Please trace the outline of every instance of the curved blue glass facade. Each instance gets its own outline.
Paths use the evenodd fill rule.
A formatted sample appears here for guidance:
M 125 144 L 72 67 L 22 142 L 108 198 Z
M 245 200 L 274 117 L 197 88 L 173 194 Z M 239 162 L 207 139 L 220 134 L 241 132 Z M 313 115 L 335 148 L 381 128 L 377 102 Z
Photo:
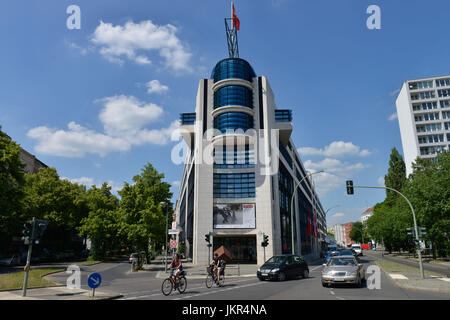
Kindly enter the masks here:
M 230 112 L 224 113 L 219 115 L 214 118 L 214 128 L 219 130 L 223 133 L 226 133 L 227 129 L 236 130 L 241 128 L 244 132 L 249 129 L 254 127 L 254 121 L 252 116 L 245 113 L 237 112 Z
M 254 71 L 250 64 L 246 61 L 242 59 L 238 58 L 229 58 L 221 61 L 217 63 L 212 72 L 211 76 L 214 80 L 215 83 L 221 80 L 234 78 L 241 79 L 249 81 L 252 81 L 252 78 L 256 76 Z
M 241 86 L 227 86 L 221 88 L 214 93 L 214 109 L 225 106 L 234 105 L 240 106 L 244 106 L 249 108 L 253 108 L 253 100 L 252 91 L 245 87 Z

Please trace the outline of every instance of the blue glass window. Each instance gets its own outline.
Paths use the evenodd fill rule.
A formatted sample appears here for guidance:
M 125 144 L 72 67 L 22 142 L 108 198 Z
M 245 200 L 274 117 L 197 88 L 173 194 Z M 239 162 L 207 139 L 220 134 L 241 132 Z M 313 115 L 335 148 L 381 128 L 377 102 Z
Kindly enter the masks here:
M 188 125 L 195 124 L 196 118 L 196 113 L 184 113 L 180 114 L 180 120 L 182 125 Z
M 251 173 L 214 173 L 214 177 L 213 188 L 214 198 L 251 198 L 255 197 L 255 175 L 252 171 Z
M 291 122 L 292 120 L 292 111 L 290 110 L 275 110 L 275 121 L 280 122 Z
M 214 168 L 253 168 L 255 165 L 255 161 L 254 148 L 250 149 L 248 145 L 245 146 L 245 149 L 240 148 L 238 151 L 236 144 L 233 150 L 227 150 L 225 146 L 221 151 L 219 147 L 214 150 Z
M 234 78 L 241 79 L 249 81 L 252 81 L 252 78 L 256 76 L 254 71 L 248 62 L 242 59 L 238 58 L 230 58 L 221 61 L 216 65 L 212 72 L 211 77 L 216 82 L 225 79 L 229 79 Z
M 227 86 L 222 88 L 221 88 L 214 93 L 214 109 L 225 106 L 230 105 L 247 106 L 245 107 L 253 108 L 253 100 L 252 91 L 245 87 L 239 86 Z
M 214 128 L 219 130 L 223 133 L 226 133 L 227 129 L 232 130 L 242 129 L 244 132 L 249 129 L 254 127 L 254 122 L 253 117 L 245 113 L 235 112 L 230 112 L 228 113 L 221 114 L 214 118 Z

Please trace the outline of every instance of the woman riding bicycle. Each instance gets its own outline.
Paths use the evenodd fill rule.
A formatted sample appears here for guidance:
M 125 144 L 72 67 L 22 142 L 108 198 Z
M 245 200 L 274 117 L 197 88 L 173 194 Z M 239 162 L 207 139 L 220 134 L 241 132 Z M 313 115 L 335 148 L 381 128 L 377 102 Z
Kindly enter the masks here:
M 174 275 L 177 282 L 179 278 L 179 276 L 183 271 L 182 267 L 182 263 L 180 257 L 178 253 L 177 252 L 174 256 L 174 258 L 171 263 L 168 267 L 168 269 L 172 268 L 172 267 L 176 269 Z
M 212 259 L 211 264 L 214 268 L 214 271 L 213 271 L 216 275 L 217 282 L 220 282 L 220 273 L 222 268 L 222 264 L 221 260 L 216 252 L 214 255 L 213 261 Z

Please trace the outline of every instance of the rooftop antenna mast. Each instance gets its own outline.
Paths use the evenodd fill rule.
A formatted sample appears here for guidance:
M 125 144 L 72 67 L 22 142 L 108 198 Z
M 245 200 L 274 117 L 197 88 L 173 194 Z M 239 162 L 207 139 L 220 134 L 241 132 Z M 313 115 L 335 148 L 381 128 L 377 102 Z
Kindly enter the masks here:
M 231 18 L 225 18 L 225 25 L 227 38 L 228 50 L 230 59 L 231 58 L 239 58 L 239 54 L 238 41 L 237 32 L 240 28 L 240 22 L 236 15 L 233 2 L 231 4 Z

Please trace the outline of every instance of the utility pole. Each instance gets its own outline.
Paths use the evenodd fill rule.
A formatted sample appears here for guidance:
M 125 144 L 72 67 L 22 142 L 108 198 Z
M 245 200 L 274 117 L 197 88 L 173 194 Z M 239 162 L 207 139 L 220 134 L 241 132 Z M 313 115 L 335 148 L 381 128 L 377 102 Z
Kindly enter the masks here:
M 165 237 L 165 243 L 164 247 L 165 251 L 165 273 L 167 273 L 167 261 L 168 239 L 168 203 L 166 202 L 162 202 L 159 204 L 167 206 L 166 207 L 166 220 Z
M 28 243 L 29 245 L 28 249 L 27 260 L 25 268 L 24 285 L 23 283 L 22 296 L 25 297 L 26 295 L 27 287 L 29 272 L 31 260 L 32 248 L 33 241 L 35 233 L 35 225 L 36 225 L 35 221 L 35 217 L 34 216 L 31 224 L 32 226 L 31 237 L 28 238 Z
M 291 214 L 291 222 L 290 220 L 291 228 L 291 241 L 292 249 L 291 247 L 292 254 L 295 254 L 295 250 L 294 231 L 294 219 L 293 202 L 296 190 L 300 185 L 308 176 L 309 174 L 310 178 L 312 175 L 324 172 L 324 170 L 321 170 L 316 172 L 310 173 L 308 173 L 298 182 L 293 190 L 292 197 L 291 195 L 291 200 L 290 204 L 291 204 L 290 208 Z
M 361 186 L 353 186 L 353 181 L 349 180 L 346 184 L 347 184 L 347 193 L 349 194 L 353 194 L 353 188 L 360 188 L 381 189 L 385 189 L 390 190 L 395 192 L 404 198 L 410 207 L 413 217 L 414 226 L 415 234 L 415 244 L 419 259 L 419 266 L 421 278 L 424 279 L 424 272 L 422 259 L 421 250 L 419 242 L 419 233 L 417 225 L 416 217 L 414 209 L 411 203 L 405 195 L 404 195 L 400 192 L 392 188 L 384 186 L 384 187 Z

